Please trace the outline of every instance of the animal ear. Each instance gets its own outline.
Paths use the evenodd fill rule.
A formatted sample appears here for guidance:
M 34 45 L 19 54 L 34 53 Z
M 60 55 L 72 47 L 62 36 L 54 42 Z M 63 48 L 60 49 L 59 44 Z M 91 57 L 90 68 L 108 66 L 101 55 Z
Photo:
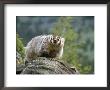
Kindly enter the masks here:
M 65 42 L 65 38 L 62 38 L 62 41 Z

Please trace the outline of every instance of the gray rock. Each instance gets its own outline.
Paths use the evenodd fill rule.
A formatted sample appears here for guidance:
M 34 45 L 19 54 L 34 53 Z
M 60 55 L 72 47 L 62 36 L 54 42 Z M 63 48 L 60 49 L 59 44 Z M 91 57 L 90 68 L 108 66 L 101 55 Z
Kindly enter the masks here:
M 20 67 L 24 69 L 20 69 L 22 70 L 21 73 L 22 74 L 79 74 L 78 70 L 75 70 L 77 69 L 72 67 L 72 69 L 68 64 L 61 60 L 59 60 L 52 58 L 39 57 L 38 59 L 28 62 L 26 66 L 25 67 L 21 66 L 23 67 Z

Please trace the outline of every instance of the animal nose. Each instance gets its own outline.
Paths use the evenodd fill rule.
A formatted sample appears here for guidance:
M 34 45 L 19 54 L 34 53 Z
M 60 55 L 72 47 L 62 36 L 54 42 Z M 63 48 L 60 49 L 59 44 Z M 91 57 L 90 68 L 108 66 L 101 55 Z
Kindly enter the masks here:
M 56 41 L 58 40 L 54 40 L 54 43 L 58 42 Z

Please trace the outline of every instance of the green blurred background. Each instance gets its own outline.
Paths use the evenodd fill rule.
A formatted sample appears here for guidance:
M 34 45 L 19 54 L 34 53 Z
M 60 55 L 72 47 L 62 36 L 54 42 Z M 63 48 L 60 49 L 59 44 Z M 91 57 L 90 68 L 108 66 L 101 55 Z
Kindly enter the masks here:
M 64 49 L 63 60 L 64 60 L 70 64 L 71 66 L 75 66 L 79 71 L 82 74 L 93 74 L 94 72 L 94 16 L 18 16 L 16 17 L 16 21 L 17 39 L 17 51 L 22 55 L 20 56 L 24 57 L 24 49 L 23 51 L 22 47 L 25 47 L 28 42 L 29 41 L 34 37 L 39 35 L 48 34 L 54 34 L 59 35 L 65 38 L 65 44 Z

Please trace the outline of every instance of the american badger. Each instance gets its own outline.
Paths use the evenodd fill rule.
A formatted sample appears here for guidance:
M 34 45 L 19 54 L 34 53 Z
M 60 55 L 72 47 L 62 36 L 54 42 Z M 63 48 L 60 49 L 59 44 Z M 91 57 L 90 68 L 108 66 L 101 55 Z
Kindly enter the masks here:
M 60 59 L 61 58 L 63 54 L 63 50 L 65 39 L 59 36 L 51 35 L 43 35 L 39 36 L 32 38 L 32 40 L 28 42 L 28 43 L 25 49 L 26 49 L 25 54 L 26 54 L 25 59 L 25 61 L 34 60 L 38 57 L 43 57 L 52 58 L 56 58 Z

